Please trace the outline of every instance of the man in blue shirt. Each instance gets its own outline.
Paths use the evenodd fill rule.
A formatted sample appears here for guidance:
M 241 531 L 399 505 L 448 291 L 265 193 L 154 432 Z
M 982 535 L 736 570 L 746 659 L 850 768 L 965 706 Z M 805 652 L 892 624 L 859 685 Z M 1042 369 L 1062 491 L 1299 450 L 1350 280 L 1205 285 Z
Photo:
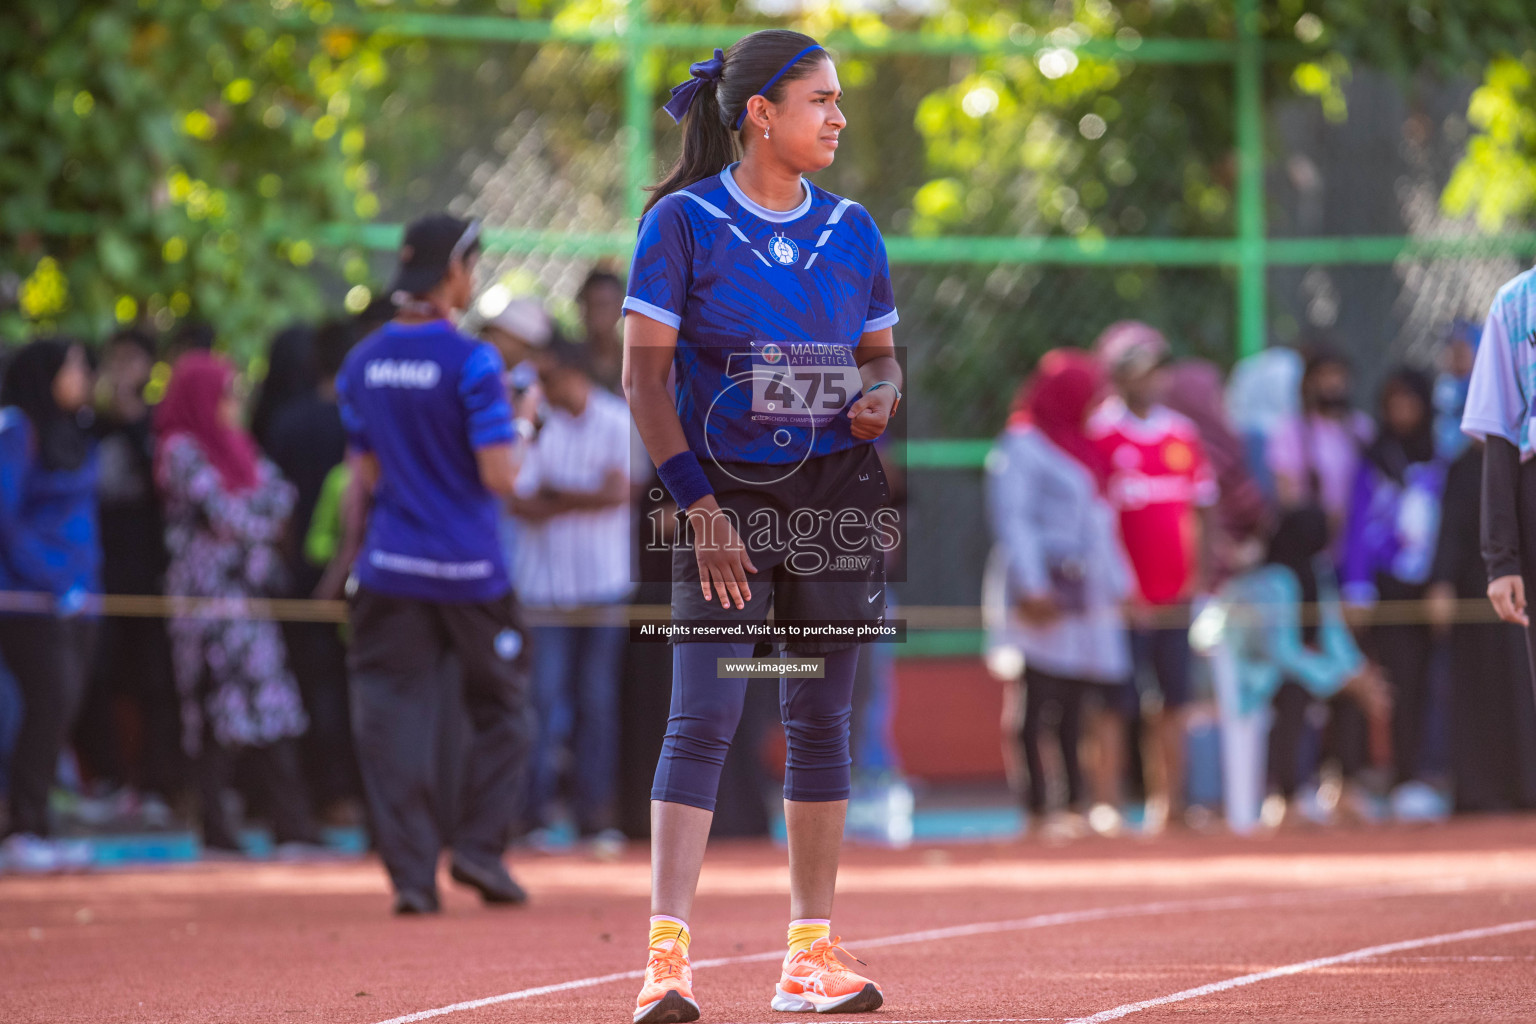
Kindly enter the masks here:
M 531 425 L 514 419 L 502 378 L 503 362 L 494 347 L 458 333 L 452 318 L 470 304 L 479 225 L 436 214 L 409 225 L 393 290 L 401 304 L 397 317 L 367 338 L 349 355 L 336 384 L 354 475 L 372 501 L 365 538 L 355 564 L 349 663 L 354 694 L 354 731 L 377 845 L 396 889 L 396 913 L 430 913 L 439 909 L 434 877 L 440 850 L 451 847 L 453 879 L 478 890 L 487 903 L 521 903 L 527 898 L 501 861 L 517 802 L 529 732 L 524 645 L 497 530 L 500 497 L 511 495 L 520 459 L 520 432 L 531 435 Z M 445 659 L 455 654 L 463 676 L 463 700 L 473 725 L 455 821 L 438 812 L 437 747 Z

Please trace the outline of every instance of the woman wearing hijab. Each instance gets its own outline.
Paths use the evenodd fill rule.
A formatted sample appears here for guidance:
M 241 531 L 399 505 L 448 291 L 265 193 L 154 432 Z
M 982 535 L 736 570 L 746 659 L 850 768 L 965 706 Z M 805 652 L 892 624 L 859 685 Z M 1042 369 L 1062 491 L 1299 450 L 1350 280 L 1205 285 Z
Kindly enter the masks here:
M 99 544 L 95 502 L 96 460 L 90 435 L 78 419 L 90 393 L 90 373 L 83 348 L 76 342 L 51 339 L 33 342 L 14 355 L 0 387 L 0 591 L 23 592 L 32 598 L 26 610 L 0 613 L 0 653 L 15 678 L 25 705 L 10 765 L 10 834 L 3 846 L 3 862 L 18 871 L 45 871 L 84 865 L 90 856 L 75 845 L 49 841 L 48 798 L 60 753 L 84 690 L 93 622 L 81 615 L 87 594 L 99 590 Z
M 1228 380 L 1225 397 L 1226 409 L 1233 427 L 1241 441 L 1249 473 L 1270 503 L 1277 502 L 1276 481 L 1269 467 L 1267 456 L 1271 438 L 1284 424 L 1295 420 L 1301 410 L 1301 384 L 1304 368 L 1303 356 L 1294 349 L 1276 346 L 1265 349 L 1236 363 Z
M 1425 374 L 1406 368 L 1391 373 L 1382 387 L 1380 433 L 1363 456 L 1353 492 L 1344 549 L 1342 577 L 1344 600 L 1355 607 L 1369 608 L 1379 601 L 1422 601 L 1431 574 L 1439 529 L 1447 466 L 1436 454 L 1432 415 L 1432 384 Z M 1423 767 L 1420 756 L 1430 707 L 1431 628 L 1427 622 L 1391 622 L 1371 627 L 1365 638 L 1366 649 L 1383 667 L 1396 695 L 1392 740 L 1397 785 L 1418 781 Z
M 1032 815 L 1045 814 L 1047 801 L 1040 740 L 1051 706 L 1072 810 L 1084 803 L 1077 751 L 1083 700 L 1096 686 L 1121 688 L 1130 673 L 1130 653 L 1119 606 L 1132 590 L 1129 569 L 1117 533 L 1114 513 L 1102 495 L 1111 467 L 1085 432 L 1087 417 L 1105 385 L 1097 361 L 1085 353 L 1063 349 L 1045 354 L 1034 377 L 1021 389 L 1009 422 L 986 461 L 988 502 L 1008 612 L 993 645 L 1009 645 L 1023 654 L 1024 716 L 1019 734 L 1029 769 L 1028 804 Z M 1097 800 L 1113 801 L 1110 787 L 1120 774 L 1107 763 L 1095 787 Z M 1103 744 L 1115 752 L 1120 744 Z
M 1278 504 L 1282 510 L 1321 507 L 1328 516 L 1331 548 L 1338 557 L 1349 514 L 1352 489 L 1360 468 L 1363 450 L 1374 440 L 1375 429 L 1370 417 L 1351 405 L 1352 369 L 1343 356 L 1321 341 L 1307 348 L 1300 388 L 1301 409 L 1281 422 L 1271 435 L 1266 455 L 1268 468 L 1273 477 Z
M 1216 532 L 1212 545 L 1218 576 L 1231 569 L 1232 548 L 1238 539 L 1265 529 L 1271 520 L 1270 502 L 1250 471 L 1245 443 L 1238 435 L 1226 409 L 1222 375 L 1219 368 L 1210 362 L 1192 359 L 1179 362 L 1169 368 L 1163 404 L 1193 421 L 1220 489 L 1215 518 Z
M 316 330 L 308 325 L 293 325 L 279 332 L 272 340 L 267 353 L 267 370 L 250 416 L 250 431 L 263 452 L 271 452 L 274 440 L 273 430 L 282 412 L 297 401 L 314 395 L 318 387 L 318 372 L 315 359 Z
M 281 582 L 280 542 L 295 494 L 273 465 L 258 455 L 253 438 L 238 426 L 240 406 L 233 368 L 217 354 L 193 351 L 179 358 L 157 417 L 156 479 L 165 499 L 166 538 L 170 556 L 166 590 L 173 596 L 234 600 L 273 596 Z M 205 845 L 234 852 L 241 848 L 222 799 L 238 758 L 245 754 L 263 785 L 278 846 L 314 843 L 315 832 L 302 788 L 294 739 L 308 726 L 297 686 L 286 665 L 286 654 L 277 623 L 237 614 L 212 618 L 193 614 L 171 618 L 170 626 L 177 684 L 182 699 L 183 745 L 198 767 Z

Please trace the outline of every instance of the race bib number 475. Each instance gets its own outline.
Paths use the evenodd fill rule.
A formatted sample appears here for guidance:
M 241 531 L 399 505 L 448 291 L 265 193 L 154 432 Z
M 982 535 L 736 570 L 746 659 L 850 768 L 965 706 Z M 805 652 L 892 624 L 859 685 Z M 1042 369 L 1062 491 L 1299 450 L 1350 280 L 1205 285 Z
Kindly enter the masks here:
M 843 412 L 862 391 L 863 383 L 850 346 L 803 343 L 761 342 L 752 346 L 752 420 L 763 423 L 787 423 L 824 425 Z

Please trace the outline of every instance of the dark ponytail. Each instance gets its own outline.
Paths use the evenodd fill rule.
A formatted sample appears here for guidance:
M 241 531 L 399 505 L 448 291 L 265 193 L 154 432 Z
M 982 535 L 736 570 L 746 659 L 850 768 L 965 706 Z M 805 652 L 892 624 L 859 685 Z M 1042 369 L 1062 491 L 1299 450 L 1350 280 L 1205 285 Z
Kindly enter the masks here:
M 698 91 L 683 124 L 683 141 L 681 153 L 668 175 L 661 183 L 647 188 L 651 193 L 643 211 L 648 212 L 661 198 L 688 185 L 718 173 L 736 159 L 736 143 L 728 126 L 723 119 L 717 96 L 718 83 L 704 81 Z
M 661 182 L 646 189 L 651 193 L 644 210 L 648 212 L 661 198 L 694 183 L 720 173 L 743 151 L 740 133 L 731 128 L 749 100 L 798 53 L 817 44 L 810 36 L 787 30 L 773 29 L 755 32 L 739 40 L 725 52 L 724 68 L 718 81 L 702 81 L 683 123 L 683 147 L 676 163 Z M 823 49 L 810 51 L 783 73 L 764 96 L 771 103 L 781 102 L 786 83 L 805 77 L 829 56 Z

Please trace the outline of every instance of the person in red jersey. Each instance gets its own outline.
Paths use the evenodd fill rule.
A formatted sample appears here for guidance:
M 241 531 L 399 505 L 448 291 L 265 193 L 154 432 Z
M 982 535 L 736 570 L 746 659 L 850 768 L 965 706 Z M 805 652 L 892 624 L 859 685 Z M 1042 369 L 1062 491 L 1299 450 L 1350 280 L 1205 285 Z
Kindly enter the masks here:
M 1154 677 L 1163 701 L 1158 723 L 1168 820 L 1179 821 L 1183 816 L 1185 708 L 1190 698 L 1190 658 L 1187 604 L 1205 590 L 1203 511 L 1215 505 L 1219 491 L 1193 422 L 1161 404 L 1170 352 L 1166 339 L 1154 328 L 1141 322 L 1121 321 L 1106 328 L 1094 345 L 1117 391 L 1093 416 L 1088 432 L 1111 466 L 1106 495 L 1118 513 L 1123 542 L 1136 578 L 1132 640 L 1134 678 Z M 1129 718 L 1138 712 L 1139 699 L 1133 682 L 1127 690 L 1122 712 Z

